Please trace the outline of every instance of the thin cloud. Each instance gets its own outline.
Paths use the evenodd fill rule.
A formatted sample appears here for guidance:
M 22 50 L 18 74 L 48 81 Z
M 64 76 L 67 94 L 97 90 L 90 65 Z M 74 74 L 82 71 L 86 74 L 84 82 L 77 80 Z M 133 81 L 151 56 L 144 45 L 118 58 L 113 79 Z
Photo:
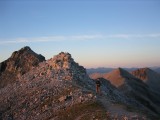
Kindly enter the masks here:
M 149 37 L 152 37 L 157 38 L 158 37 L 159 38 L 160 37 L 160 33 L 156 34 L 150 34 Z
M 130 35 L 126 34 L 116 34 L 112 35 L 107 35 L 106 38 L 121 38 L 126 39 L 132 37 Z
M 141 38 L 160 38 L 160 33 L 157 33 L 153 34 L 120 34 L 104 35 L 79 35 L 63 36 L 49 36 L 43 37 L 27 38 L 19 38 L 7 40 L 4 41 L 0 40 L 0 44 L 11 44 L 26 43 L 47 42 L 52 42 L 69 41 L 78 41 L 95 40 L 101 40 L 118 39 L 124 39 Z
M 80 35 L 78 36 L 69 36 L 68 39 L 73 40 L 92 40 L 102 38 L 104 38 L 104 36 L 100 35 Z
M 79 36 L 74 35 L 72 36 L 51 36 L 45 37 L 29 38 L 20 38 L 8 40 L 2 41 L 0 41 L 0 44 L 7 44 L 11 43 L 9 44 L 16 43 L 27 43 L 42 42 L 53 42 L 68 41 L 80 41 L 89 40 L 93 40 L 97 39 L 104 38 L 104 36 L 98 35 L 77 35 Z

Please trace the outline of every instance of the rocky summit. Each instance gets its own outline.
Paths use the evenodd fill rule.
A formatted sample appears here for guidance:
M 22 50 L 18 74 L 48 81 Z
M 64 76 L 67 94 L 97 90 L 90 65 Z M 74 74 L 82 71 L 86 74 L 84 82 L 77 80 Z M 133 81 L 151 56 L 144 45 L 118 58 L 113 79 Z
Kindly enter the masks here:
M 31 69 L 36 66 L 38 66 L 39 63 L 43 61 L 45 61 L 45 57 L 41 56 L 43 55 L 37 54 L 33 51 L 32 51 L 30 47 L 26 46 L 27 47 L 22 48 L 19 50 L 12 53 L 11 57 L 1 63 L 0 64 L 0 88 L 5 86 L 10 83 L 14 83 L 18 78 L 19 77 L 27 72 Z
M 87 120 L 112 120 L 116 119 L 121 120 L 133 120 L 137 119 L 142 120 L 146 120 L 159 119 L 159 113 L 148 108 L 147 109 L 147 105 L 142 104 L 136 100 L 132 97 L 128 96 L 121 90 L 115 86 L 110 81 L 103 78 L 100 78 L 101 85 L 100 89 L 100 93 L 96 93 L 95 86 L 95 80 L 90 78 L 88 76 L 84 67 L 75 62 L 70 53 L 61 52 L 48 60 L 43 60 L 40 62 L 36 63 L 37 65 L 32 67 L 27 71 L 17 77 L 15 82 L 6 84 L 7 85 L 0 89 L 0 119 L 7 120 Z M 15 52 L 12 57 L 17 56 L 21 58 L 25 58 L 25 54 L 20 55 Z M 25 47 L 20 50 L 20 51 L 27 48 L 26 55 L 31 52 L 31 48 Z M 119 68 L 121 75 L 126 75 L 126 71 Z M 128 74 L 127 72 L 127 77 L 129 77 Z M 3 70 L 2 75 L 4 71 Z

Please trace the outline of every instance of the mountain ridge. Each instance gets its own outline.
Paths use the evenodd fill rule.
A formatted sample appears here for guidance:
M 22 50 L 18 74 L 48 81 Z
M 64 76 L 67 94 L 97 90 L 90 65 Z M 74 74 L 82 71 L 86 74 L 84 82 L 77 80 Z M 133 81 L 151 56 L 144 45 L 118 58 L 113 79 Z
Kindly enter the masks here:
M 97 68 L 88 68 L 86 69 L 88 74 L 91 75 L 89 74 L 97 73 L 101 73 L 101 74 L 110 72 L 114 70 L 115 69 L 117 68 L 111 68 L 103 67 L 99 67 Z M 135 67 L 128 68 L 124 67 L 120 67 L 123 68 L 124 70 L 128 70 L 126 71 L 130 72 L 134 71 L 141 68 L 143 67 L 138 68 L 137 66 L 137 68 Z M 154 71 L 160 74 L 160 67 L 147 67 Z
M 90 79 L 84 67 L 75 62 L 70 53 L 60 52 L 60 53 L 45 61 L 40 62 L 37 66 L 33 67 L 25 73 L 19 76 L 18 80 L 12 84 L 8 84 L 4 87 L 0 89 L 0 119 L 14 119 L 19 120 L 40 119 L 38 120 L 49 119 L 61 120 L 68 119 L 68 120 L 75 119 L 93 119 L 93 118 L 102 120 L 106 119 L 121 119 L 123 115 L 129 118 L 136 115 L 136 118 L 139 119 L 145 118 L 149 120 L 153 118 L 159 118 L 158 114 L 154 111 L 155 107 L 151 103 L 149 100 L 149 105 L 154 108 L 153 111 L 148 107 L 142 103 L 130 97 L 123 91 L 122 86 L 119 86 L 122 88 L 117 88 L 116 86 L 112 85 L 110 81 L 100 77 L 101 85 L 101 94 L 96 93 L 95 84 L 95 79 Z M 124 70 L 120 68 L 117 70 L 117 74 L 125 76 L 128 81 L 133 81 L 127 79 L 132 76 Z M 128 106 L 132 111 L 127 110 Z M 136 95 L 136 92 L 133 94 Z M 141 86 L 146 87 L 147 86 Z
M 141 80 L 137 78 L 125 70 L 121 68 L 117 68 L 110 72 L 105 74 L 102 74 L 101 77 L 105 79 L 110 81 L 112 85 L 116 86 L 118 89 L 119 90 L 127 96 L 133 99 L 134 99 L 150 109 L 154 112 L 160 112 L 159 106 L 158 108 L 157 105 L 160 106 L 160 100 L 159 102 L 160 96 L 160 95 L 150 89 L 147 84 L 146 84 Z M 94 78 L 94 79 L 97 78 L 97 77 L 90 75 L 91 78 L 95 77 Z

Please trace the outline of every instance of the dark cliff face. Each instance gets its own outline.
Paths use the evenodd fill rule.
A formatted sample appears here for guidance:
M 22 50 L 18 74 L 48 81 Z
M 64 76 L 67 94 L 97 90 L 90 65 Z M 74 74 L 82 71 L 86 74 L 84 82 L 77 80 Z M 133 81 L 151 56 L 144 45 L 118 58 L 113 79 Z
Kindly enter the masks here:
M 45 57 L 43 57 L 43 56 L 36 53 L 29 48 L 31 47 L 27 47 L 27 46 L 23 48 L 22 48 L 18 51 L 13 52 L 10 58 L 9 58 L 1 63 L 0 64 L 0 87 L 4 87 L 6 85 L 10 83 L 12 83 L 20 76 L 24 74 L 34 67 L 35 67 L 36 65 L 37 67 L 40 62 L 45 61 Z
M 4 70 L 5 71 L 6 66 L 6 62 L 5 61 L 1 63 L 0 64 L 0 72 L 1 74 Z

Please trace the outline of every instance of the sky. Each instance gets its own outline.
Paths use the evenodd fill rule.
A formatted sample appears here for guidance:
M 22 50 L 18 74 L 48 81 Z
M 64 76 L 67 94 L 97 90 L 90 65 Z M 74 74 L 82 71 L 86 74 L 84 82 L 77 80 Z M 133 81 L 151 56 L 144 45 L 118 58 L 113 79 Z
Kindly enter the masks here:
M 12 52 L 20 49 L 25 46 L 30 46 L 31 49 L 37 53 L 43 55 L 47 59 L 51 58 L 61 52 L 68 52 L 72 55 L 73 59 L 81 65 L 87 68 L 106 67 L 147 67 L 160 66 L 160 53 L 159 55 L 160 47 L 160 0 L 0 0 L 0 63 L 11 56 Z

